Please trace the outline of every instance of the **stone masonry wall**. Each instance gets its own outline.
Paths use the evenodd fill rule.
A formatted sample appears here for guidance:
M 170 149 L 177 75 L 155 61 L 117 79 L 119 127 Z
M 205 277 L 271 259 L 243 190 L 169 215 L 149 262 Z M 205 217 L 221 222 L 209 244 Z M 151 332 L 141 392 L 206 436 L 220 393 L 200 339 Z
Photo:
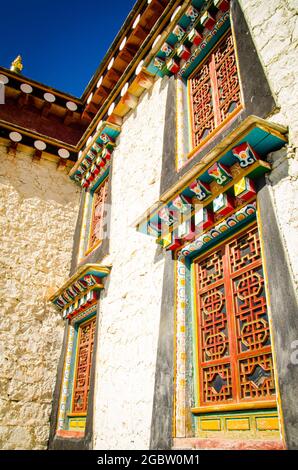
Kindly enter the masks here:
M 99 338 L 96 375 L 94 429 L 94 449 L 149 449 L 149 444 L 154 388 L 155 366 L 159 328 L 164 260 L 163 256 L 154 239 L 146 235 L 138 233 L 132 224 L 141 215 L 159 198 L 159 192 L 162 158 L 163 136 L 167 90 L 167 79 L 157 81 L 152 90 L 143 95 L 136 110 L 130 114 L 124 123 L 117 147 L 113 155 L 110 255 L 102 263 L 112 263 L 112 269 L 101 306 Z
M 1 248 L 0 261 L 0 449 L 46 449 L 49 432 L 49 416 L 51 409 L 52 395 L 61 348 L 64 326 L 60 315 L 52 305 L 46 301 L 49 287 L 56 288 L 62 284 L 68 276 L 75 224 L 77 215 L 79 199 L 79 191 L 66 174 L 56 170 L 56 163 L 44 160 L 34 164 L 30 156 L 20 152 L 15 155 L 7 154 L 5 145 L 0 145 L 1 166 L 0 171 L 0 244 Z
M 268 119 L 272 121 L 289 127 L 289 144 L 286 151 L 277 152 L 271 155 L 271 160 L 273 164 L 273 170 L 268 179 L 271 186 L 271 193 L 281 231 L 284 241 L 295 284 L 298 286 L 298 189 L 298 83 L 297 79 L 298 71 L 298 0 L 239 0 L 245 15 L 257 50 L 279 109 L 277 113 Z

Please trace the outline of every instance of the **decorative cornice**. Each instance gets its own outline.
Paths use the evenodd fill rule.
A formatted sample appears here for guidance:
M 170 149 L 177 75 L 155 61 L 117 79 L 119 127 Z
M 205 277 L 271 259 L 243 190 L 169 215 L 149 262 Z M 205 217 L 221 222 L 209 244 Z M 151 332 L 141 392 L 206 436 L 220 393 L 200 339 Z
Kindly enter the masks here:
M 223 217 L 234 211 L 237 207 L 253 197 L 255 193 L 253 180 L 271 169 L 267 162 L 262 160 L 268 153 L 280 149 L 287 141 L 286 133 L 287 128 L 270 123 L 251 115 L 226 137 L 159 199 L 136 223 L 137 231 L 156 237 L 161 244 L 168 249 L 173 250 L 194 238 L 199 233 L 213 225 Z
M 93 182 L 101 177 L 109 169 L 111 157 L 115 146 L 116 139 L 120 133 L 120 127 L 108 122 L 101 122 L 97 127 L 97 131 L 82 153 L 78 161 L 69 173 L 70 177 L 86 189 L 91 189 Z
M 148 71 L 153 74 L 161 77 L 175 75 L 181 78 L 186 78 L 197 65 L 206 55 L 219 38 L 226 30 L 230 23 L 229 16 L 230 0 L 193 0 L 186 1 L 171 22 L 169 27 L 165 30 L 152 52 L 145 62 Z
M 97 125 L 100 120 L 107 121 L 112 124 L 121 125 L 122 119 L 129 111 L 135 107 L 141 94 L 153 84 L 152 76 L 142 69 L 143 59 L 150 50 L 155 38 L 166 25 L 174 10 L 180 2 L 176 0 L 138 0 L 135 5 L 95 74 L 89 83 L 81 99 L 72 97 L 6 69 L 0 67 L 0 78 L 7 88 L 9 99 L 3 110 L 3 127 L 14 131 L 18 126 L 20 136 L 31 134 L 33 139 L 26 139 L 25 145 L 34 148 L 34 141 L 39 139 L 51 154 L 56 155 L 58 150 L 63 155 L 62 159 L 76 160 L 76 153 L 85 150 L 88 145 L 88 141 L 95 135 Z M 26 114 L 29 103 L 33 108 L 38 118 L 38 113 L 45 117 L 55 114 L 56 119 L 53 125 L 65 126 L 67 138 L 56 150 L 55 146 L 55 139 L 60 133 L 53 128 L 43 129 L 38 139 L 36 132 L 39 128 L 36 123 L 31 127 L 26 123 L 31 122 Z M 15 118 L 11 120 L 6 118 L 10 116 L 24 116 L 24 119 Z M 17 106 L 22 112 L 14 113 Z M 11 139 L 4 133 L 3 137 Z M 19 145 L 13 141 L 14 146 Z
M 87 264 L 80 267 L 76 273 L 61 286 L 48 300 L 54 303 L 63 313 L 63 318 L 72 318 L 81 311 L 97 301 L 100 292 L 104 287 L 102 280 L 110 273 L 111 267 L 109 266 L 102 266 L 98 264 Z

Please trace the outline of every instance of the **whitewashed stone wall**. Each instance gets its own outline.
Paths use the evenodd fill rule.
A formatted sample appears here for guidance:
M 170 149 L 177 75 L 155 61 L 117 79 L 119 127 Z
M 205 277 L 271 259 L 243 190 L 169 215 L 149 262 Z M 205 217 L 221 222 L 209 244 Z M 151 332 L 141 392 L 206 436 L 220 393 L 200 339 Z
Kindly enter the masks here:
M 113 155 L 112 188 L 112 204 L 110 254 L 102 263 L 112 263 L 112 269 L 108 283 L 106 297 L 102 299 L 96 376 L 94 424 L 95 428 L 94 449 L 149 449 L 149 444 L 154 388 L 155 366 L 159 328 L 164 260 L 153 238 L 136 232 L 132 224 L 151 205 L 158 200 L 162 160 L 163 135 L 167 89 L 167 79 L 158 81 L 150 92 L 143 95 L 136 110 L 127 118 L 123 126 L 118 145 Z
M 0 364 L 0 449 L 46 449 L 49 432 L 49 419 L 58 361 L 60 355 L 64 326 L 59 314 L 53 306 L 46 301 L 49 287 L 56 288 L 64 282 L 68 275 L 79 200 L 79 191 L 66 174 L 56 170 L 56 163 L 44 160 L 34 164 L 30 156 L 19 152 L 14 156 L 6 153 L 6 147 L 0 145 L 1 164 L 0 169 Z
M 272 121 L 289 127 L 289 145 L 286 152 L 277 152 L 270 157 L 274 167 L 269 178 L 271 185 L 271 192 L 289 260 L 293 274 L 294 281 L 298 287 L 298 158 L 298 59 L 298 0 L 239 0 L 241 4 L 260 58 L 279 109 L 277 113 L 269 118 Z

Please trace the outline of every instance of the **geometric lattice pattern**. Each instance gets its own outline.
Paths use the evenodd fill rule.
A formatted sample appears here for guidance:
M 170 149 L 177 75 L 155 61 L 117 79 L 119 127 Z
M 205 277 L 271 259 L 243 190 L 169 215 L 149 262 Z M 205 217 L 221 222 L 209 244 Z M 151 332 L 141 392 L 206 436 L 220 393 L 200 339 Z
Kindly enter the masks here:
M 216 128 L 234 111 L 239 107 L 241 103 L 240 88 L 235 54 L 232 35 L 230 32 L 209 56 L 204 64 L 200 66 L 194 77 L 190 81 L 190 88 L 192 115 L 193 145 L 195 147 L 211 133 Z
M 102 240 L 103 236 L 104 211 L 108 188 L 108 178 L 106 178 L 97 191 L 93 194 L 93 204 L 91 220 L 90 229 L 89 245 L 89 249 L 92 249 L 98 242 Z
M 195 263 L 197 296 L 199 361 L 200 381 L 200 406 L 205 406 L 222 403 L 242 403 L 253 400 L 275 400 L 274 375 L 271 350 L 271 344 L 262 266 L 258 228 L 254 226 L 244 233 L 240 234 L 214 251 Z
M 77 413 L 83 413 L 87 412 L 88 402 L 88 397 L 90 386 L 90 376 L 92 360 L 92 354 L 94 345 L 94 341 L 96 322 L 96 317 L 93 318 L 79 327 L 78 336 L 77 357 L 77 361 L 74 385 L 73 394 L 73 401 L 72 412 Z

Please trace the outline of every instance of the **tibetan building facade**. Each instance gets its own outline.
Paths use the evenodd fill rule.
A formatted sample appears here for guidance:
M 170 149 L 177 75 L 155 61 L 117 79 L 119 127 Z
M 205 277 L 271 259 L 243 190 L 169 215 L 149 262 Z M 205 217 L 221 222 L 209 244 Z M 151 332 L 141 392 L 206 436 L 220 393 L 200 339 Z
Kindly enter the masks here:
M 0 107 L 0 184 L 2 208 L 1 258 L 1 407 L 0 445 L 2 449 L 289 449 L 298 448 L 298 415 L 295 397 L 298 380 L 298 330 L 297 299 L 298 261 L 297 156 L 298 132 L 297 47 L 297 2 L 254 0 L 138 0 L 80 99 L 25 78 L 20 60 L 16 60 L 11 70 L 0 68 L 0 84 L 6 96 Z

